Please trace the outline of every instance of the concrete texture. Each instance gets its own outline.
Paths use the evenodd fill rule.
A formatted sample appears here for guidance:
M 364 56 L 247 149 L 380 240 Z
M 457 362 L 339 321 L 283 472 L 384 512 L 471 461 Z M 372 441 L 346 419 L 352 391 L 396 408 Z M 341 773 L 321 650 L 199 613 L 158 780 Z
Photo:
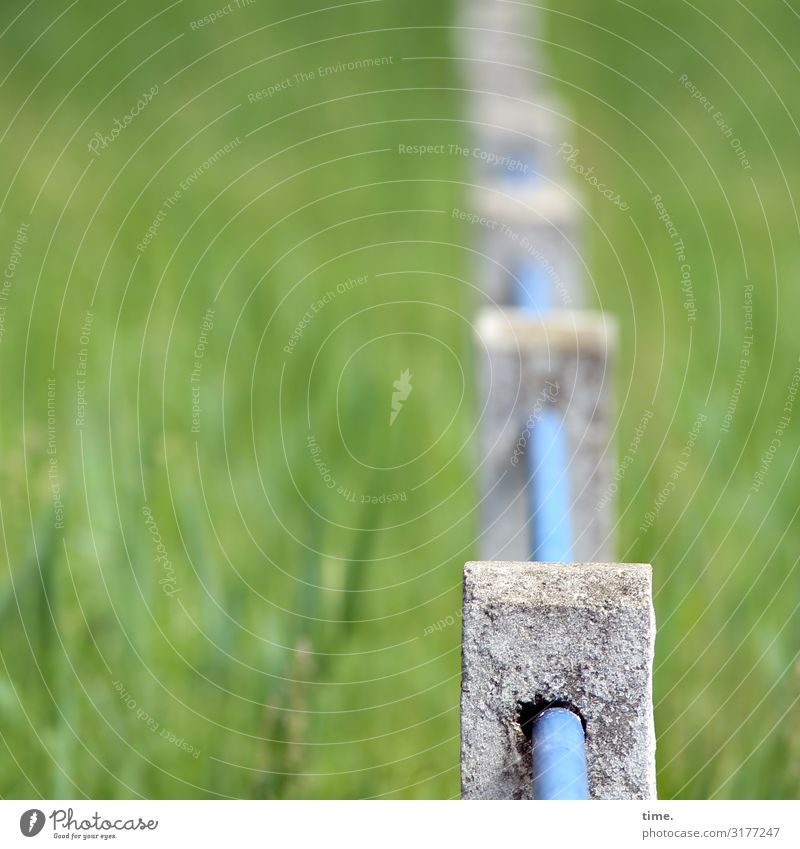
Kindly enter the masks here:
M 469 562 L 464 574 L 461 720 L 461 763 L 462 799 L 526 799 L 531 797 L 531 746 L 521 726 L 517 705 L 566 702 L 578 711 L 585 724 L 589 791 L 593 799 L 655 799 L 655 740 L 652 709 L 652 666 L 656 626 L 651 601 L 651 567 L 640 564 L 549 564 L 522 562 Z
M 486 309 L 480 312 L 476 324 L 476 350 L 479 385 L 479 475 L 481 483 L 481 522 L 478 546 L 482 559 L 530 560 L 532 554 L 528 470 L 525 455 L 531 444 L 531 434 L 545 406 L 558 409 L 565 430 L 568 456 L 567 466 L 574 560 L 588 562 L 615 560 L 615 501 L 610 494 L 616 460 L 610 444 L 614 416 L 613 377 L 617 328 L 608 316 L 587 312 L 553 312 L 537 320 L 518 310 Z
M 552 308 L 557 309 L 578 309 L 586 302 L 585 285 L 586 272 L 582 255 L 580 226 L 581 208 L 571 194 L 547 179 L 519 180 L 505 178 L 486 183 L 473 192 L 471 209 L 489 223 L 481 228 L 480 250 L 483 256 L 476 274 L 488 304 L 506 305 L 514 303 L 514 294 L 519 284 L 520 271 L 523 265 L 533 263 L 549 281 L 552 292 Z M 556 161 L 551 148 L 548 157 L 551 163 Z

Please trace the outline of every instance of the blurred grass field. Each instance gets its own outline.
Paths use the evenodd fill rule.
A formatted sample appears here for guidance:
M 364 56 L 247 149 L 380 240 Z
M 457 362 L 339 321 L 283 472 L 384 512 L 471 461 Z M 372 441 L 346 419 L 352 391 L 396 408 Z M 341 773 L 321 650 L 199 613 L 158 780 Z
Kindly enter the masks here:
M 0 794 L 4 797 L 455 797 L 458 793 L 459 623 L 461 566 L 475 551 L 477 493 L 470 318 L 474 308 L 476 229 L 451 214 L 467 207 L 471 162 L 459 156 L 402 156 L 398 144 L 463 144 L 469 137 L 448 3 L 357 2 L 335 7 L 257 0 L 202 28 L 190 25 L 214 9 L 206 3 L 11 3 L 1 13 L 2 266 L 19 249 L 0 336 L 0 512 L 3 572 L 0 581 Z M 760 488 L 753 480 L 776 434 L 798 364 L 798 156 L 800 11 L 790 2 L 634 4 L 580 0 L 545 14 L 549 80 L 567 103 L 577 157 L 631 206 L 625 213 L 573 174 L 586 206 L 587 263 L 594 304 L 617 314 L 621 328 L 617 448 L 622 458 L 646 410 L 654 414 L 620 485 L 620 559 L 653 563 L 658 634 L 655 687 L 660 797 L 794 798 L 800 789 L 798 713 L 798 410 L 784 428 Z M 658 193 L 679 230 L 690 268 L 697 320 L 689 321 L 673 246 L 652 200 Z M 650 530 L 640 530 L 700 414 L 707 416 L 684 472 Z M 752 169 L 744 169 L 724 132 L 678 79 L 683 74 L 714 104 L 745 149 Z M 728 430 L 722 428 L 740 373 L 747 285 L 752 285 L 753 347 Z M 97 156 L 87 148 L 156 84 L 159 92 Z M 413 373 L 413 392 L 389 428 L 392 383 L 405 368 Z M 214 161 L 166 208 L 185 179 L 212 157 Z M 367 58 L 384 59 L 367 70 L 336 67 Z M 292 83 L 251 103 L 248 96 L 288 79 Z M 160 210 L 166 210 L 145 250 L 137 250 Z M 63 530 L 54 509 L 54 485 L 63 501 Z

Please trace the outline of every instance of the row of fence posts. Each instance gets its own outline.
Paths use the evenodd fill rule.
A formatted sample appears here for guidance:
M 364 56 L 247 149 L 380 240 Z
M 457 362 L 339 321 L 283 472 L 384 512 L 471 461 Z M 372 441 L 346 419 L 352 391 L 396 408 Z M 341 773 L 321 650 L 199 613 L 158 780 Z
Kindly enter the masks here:
M 541 54 L 542 35 L 535 7 L 508 0 L 460 0 L 454 34 L 476 155 L 472 207 L 481 225 L 478 275 L 483 299 L 475 322 L 480 404 L 481 560 L 465 566 L 462 653 L 462 797 L 467 798 L 656 798 L 651 681 L 655 630 L 649 565 L 615 563 L 614 455 L 611 440 L 615 425 L 612 388 L 616 351 L 616 325 L 607 315 L 585 309 L 587 272 L 581 245 L 581 204 L 567 181 L 556 150 L 567 141 L 569 124 L 564 108 L 548 90 Z

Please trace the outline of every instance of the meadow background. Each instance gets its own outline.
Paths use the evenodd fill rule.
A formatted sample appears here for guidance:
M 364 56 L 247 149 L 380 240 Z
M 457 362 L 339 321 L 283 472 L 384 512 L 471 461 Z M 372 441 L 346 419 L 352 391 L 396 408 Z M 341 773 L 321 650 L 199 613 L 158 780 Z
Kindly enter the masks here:
M 462 144 L 470 139 L 450 4 L 413 0 L 335 4 L 255 0 L 202 27 L 191 25 L 220 7 L 207 3 L 8 1 L 0 14 L 0 263 L 5 270 L 0 308 L 0 794 L 4 797 L 457 797 L 461 567 L 475 552 L 477 516 L 474 373 L 469 321 L 474 309 L 476 230 L 451 214 L 468 206 L 473 162 L 460 156 L 403 156 L 398 144 Z M 617 448 L 622 458 L 645 411 L 654 415 L 620 485 L 619 559 L 653 563 L 658 624 L 655 691 L 660 797 L 794 798 L 800 789 L 798 499 L 799 408 L 787 408 L 799 363 L 798 120 L 800 7 L 776 0 L 662 4 L 575 0 L 544 12 L 545 78 L 561 95 L 577 157 L 630 205 L 624 212 L 573 175 L 586 207 L 586 265 L 593 304 L 617 314 L 621 330 Z M 700 415 L 707 415 L 684 471 L 651 529 L 640 530 Z M 684 242 L 696 314 L 690 321 L 674 247 L 652 200 L 659 193 Z M 159 91 L 112 143 L 93 154 L 88 142 L 111 129 L 155 85 Z M 679 80 L 684 73 L 732 129 L 751 165 L 744 168 L 723 129 Z M 289 355 L 283 350 L 311 305 L 348 278 L 368 279 L 332 298 L 304 325 Z M 408 367 L 414 391 L 389 428 L 392 383 Z M 752 295 L 752 348 L 742 361 L 749 291 Z M 370 70 L 336 70 L 337 64 L 383 56 Z M 181 184 L 211 157 L 215 160 L 166 208 Z M 289 79 L 291 84 L 252 102 L 248 96 Z M 162 209 L 154 237 L 137 249 Z

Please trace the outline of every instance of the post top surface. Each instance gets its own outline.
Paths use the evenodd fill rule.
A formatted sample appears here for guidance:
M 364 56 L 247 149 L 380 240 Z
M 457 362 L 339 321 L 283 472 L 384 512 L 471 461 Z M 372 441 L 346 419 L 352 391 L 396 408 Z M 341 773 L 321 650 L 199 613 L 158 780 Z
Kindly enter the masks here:
M 499 604 L 515 607 L 538 607 L 561 606 L 585 608 L 649 608 L 651 604 L 651 566 L 647 564 L 591 563 L 547 563 L 516 561 L 473 561 L 465 563 L 464 576 L 465 605 L 474 602 L 481 606 Z
M 487 345 L 519 350 L 573 348 L 578 344 L 583 348 L 590 348 L 604 352 L 617 341 L 617 324 L 613 318 L 603 313 L 588 311 L 552 310 L 537 316 L 524 309 L 507 307 L 484 307 L 479 313 L 475 327 L 476 334 Z
M 580 210 L 578 203 L 570 193 L 555 183 L 525 180 L 513 181 L 499 178 L 491 183 L 474 189 L 473 205 L 485 215 L 515 227 L 526 228 L 532 225 L 553 227 L 559 230 L 563 227 L 573 225 L 577 220 Z

